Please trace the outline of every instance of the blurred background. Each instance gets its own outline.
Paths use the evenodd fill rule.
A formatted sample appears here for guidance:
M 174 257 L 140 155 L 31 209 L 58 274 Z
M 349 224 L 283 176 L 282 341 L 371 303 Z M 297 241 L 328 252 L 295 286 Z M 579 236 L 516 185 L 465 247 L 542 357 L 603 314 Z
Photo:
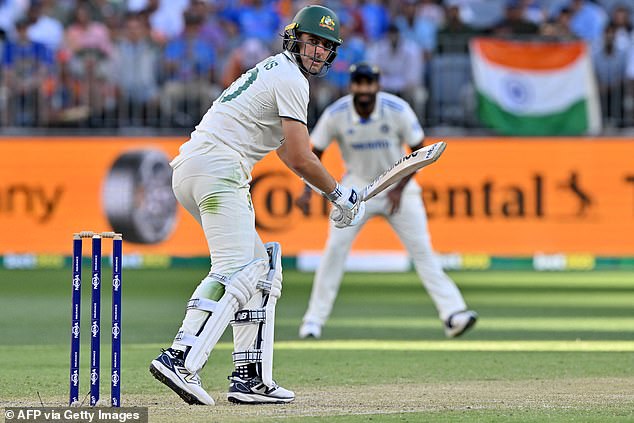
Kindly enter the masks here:
M 329 74 L 312 80 L 309 122 L 311 129 L 324 108 L 347 91 L 349 65 L 364 60 L 377 64 L 382 70 L 382 89 L 400 96 L 411 104 L 425 129 L 428 143 L 442 139 L 450 145 L 441 162 L 419 173 L 435 248 L 440 252 L 446 268 L 583 269 L 634 268 L 634 196 L 634 60 L 633 1 L 620 0 L 341 0 L 326 2 L 340 17 L 344 42 Z M 196 258 L 208 266 L 207 250 L 199 228 L 177 207 L 171 191 L 169 162 L 216 97 L 239 75 L 270 54 L 280 52 L 282 28 L 306 2 L 283 0 L 0 0 L 0 261 L 5 268 L 58 267 L 67 266 L 71 233 L 82 230 L 116 230 L 124 233 L 127 267 L 165 267 Z M 301 192 L 301 183 L 272 154 L 255 168 L 252 190 L 259 231 L 264 241 L 282 241 L 287 266 L 313 270 L 327 235 L 327 204 L 315 196 L 308 217 L 293 208 L 292 198 Z M 411 269 L 402 247 L 385 223 L 377 220 L 366 227 L 353 248 L 349 269 L 392 270 Z M 344 171 L 336 151 L 328 151 L 323 160 L 338 176 Z
M 0 0 L 0 126 L 4 134 L 69 133 L 70 128 L 85 133 L 182 134 L 181 128 L 191 128 L 221 91 L 242 72 L 269 55 L 280 51 L 282 28 L 307 1 L 278 0 Z M 466 135 L 495 133 L 495 129 L 479 120 L 477 92 L 473 76 L 469 42 L 479 36 L 528 41 L 545 40 L 565 44 L 577 39 L 586 43 L 601 107 L 601 127 L 594 132 L 601 135 L 630 134 L 634 121 L 634 55 L 632 25 L 634 3 L 624 0 L 337 0 L 325 2 L 341 17 L 344 43 L 330 73 L 314 85 L 310 107 L 311 126 L 325 106 L 347 91 L 349 64 L 365 59 L 382 67 L 383 89 L 404 97 L 419 115 L 429 135 Z

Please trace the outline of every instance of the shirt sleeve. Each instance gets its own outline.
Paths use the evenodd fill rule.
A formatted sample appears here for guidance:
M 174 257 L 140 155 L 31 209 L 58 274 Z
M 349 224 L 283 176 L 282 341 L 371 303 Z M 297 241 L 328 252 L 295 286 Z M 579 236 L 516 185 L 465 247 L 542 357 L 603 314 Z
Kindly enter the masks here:
M 289 118 L 303 123 L 307 126 L 307 113 L 309 98 L 309 91 L 308 82 L 296 79 L 289 81 L 279 79 L 275 85 L 274 92 L 278 108 L 279 116 L 283 118 Z
M 319 150 L 324 151 L 335 136 L 335 130 L 329 109 L 326 109 L 317 122 L 310 135 L 313 147 Z
M 424 132 L 416 115 L 409 105 L 406 105 L 404 109 L 400 115 L 401 119 L 401 138 L 404 143 L 411 147 L 418 145 L 424 138 Z

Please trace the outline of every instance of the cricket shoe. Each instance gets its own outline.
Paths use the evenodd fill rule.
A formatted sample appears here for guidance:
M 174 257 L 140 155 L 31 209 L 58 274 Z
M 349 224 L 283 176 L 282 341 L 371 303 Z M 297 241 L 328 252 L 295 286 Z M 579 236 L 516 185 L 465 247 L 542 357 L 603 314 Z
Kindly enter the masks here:
M 457 312 L 449 316 L 444 323 L 445 335 L 449 338 L 453 338 L 457 337 L 461 335 L 474 326 L 476 322 L 478 317 L 477 313 L 471 310 Z
M 189 372 L 184 366 L 184 352 L 175 349 L 170 348 L 161 351 L 163 352 L 155 359 L 151 363 L 149 370 L 155 378 L 167 386 L 180 396 L 184 401 L 191 405 L 215 405 L 214 401 L 210 395 L 203 389 L 199 376 L 195 373 Z
M 307 321 L 303 323 L 299 330 L 299 338 L 304 339 L 311 337 L 317 339 L 321 337 L 322 326 L 316 323 Z
M 242 378 L 237 372 L 233 372 L 228 378 L 230 382 L 227 397 L 228 401 L 240 404 L 289 403 L 295 399 L 295 394 L 291 391 L 279 386 L 274 381 L 271 387 L 264 384 L 260 376 L 256 376 L 249 378 Z

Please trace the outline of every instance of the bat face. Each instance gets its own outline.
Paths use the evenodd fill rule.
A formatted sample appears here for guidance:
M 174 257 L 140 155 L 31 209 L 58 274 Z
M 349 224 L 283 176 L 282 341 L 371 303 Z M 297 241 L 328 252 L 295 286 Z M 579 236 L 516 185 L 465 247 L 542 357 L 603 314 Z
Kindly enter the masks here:
M 365 201 L 375 196 L 404 177 L 409 175 L 426 166 L 435 162 L 444 151 L 446 147 L 446 143 L 441 141 L 422 148 L 402 157 L 391 167 L 379 176 L 361 191 L 361 200 Z

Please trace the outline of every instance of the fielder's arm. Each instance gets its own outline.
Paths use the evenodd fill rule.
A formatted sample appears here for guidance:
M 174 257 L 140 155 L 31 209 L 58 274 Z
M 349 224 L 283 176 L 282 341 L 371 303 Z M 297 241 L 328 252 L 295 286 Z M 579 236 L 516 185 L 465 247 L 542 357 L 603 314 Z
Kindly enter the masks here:
M 405 186 L 409 181 L 417 172 L 418 171 L 415 171 L 408 175 L 407 175 L 397 183 L 394 186 L 390 192 L 397 190 L 402 191 Z M 415 151 L 424 147 L 424 145 L 422 141 L 420 143 L 413 147 L 411 147 L 411 151 Z
M 389 216 L 395 213 L 399 210 L 403 190 L 412 177 L 416 174 L 416 170 L 415 172 L 405 176 L 398 182 L 387 192 L 387 196 L 389 200 L 390 204 L 388 212 Z M 424 147 L 423 140 L 420 143 L 413 147 L 411 147 L 411 151 L 414 151 Z

